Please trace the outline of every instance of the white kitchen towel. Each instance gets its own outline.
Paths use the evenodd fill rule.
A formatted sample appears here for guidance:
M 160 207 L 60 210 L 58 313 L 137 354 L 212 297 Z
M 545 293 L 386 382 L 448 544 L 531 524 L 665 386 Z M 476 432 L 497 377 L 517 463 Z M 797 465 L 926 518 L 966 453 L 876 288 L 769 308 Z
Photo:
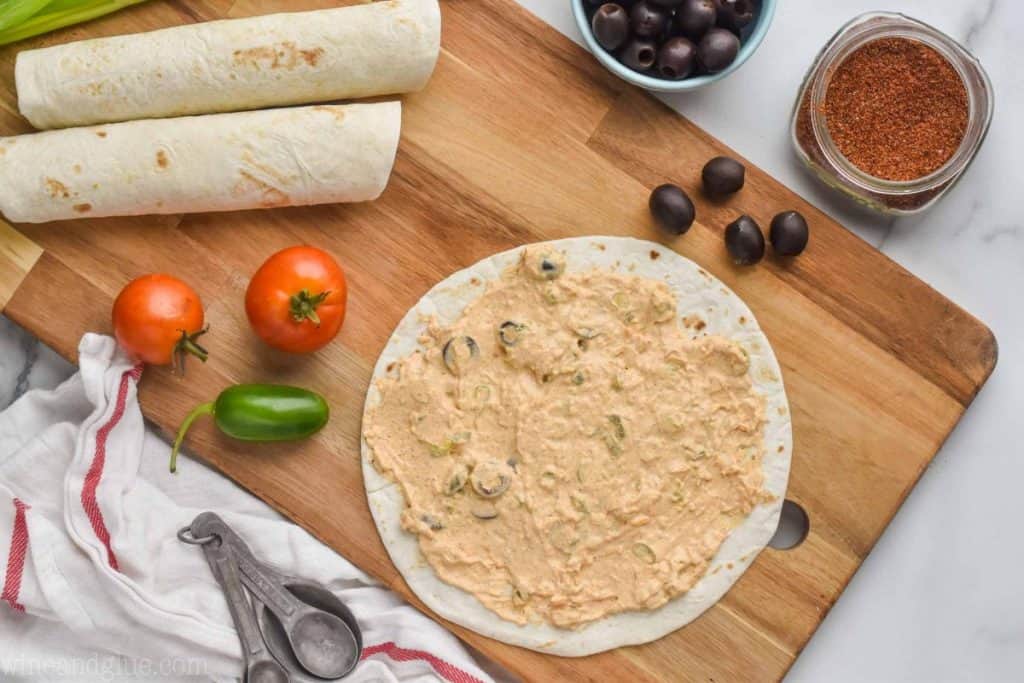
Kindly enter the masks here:
M 131 364 L 109 337 L 86 335 L 80 344 L 80 372 L 52 392 L 30 392 L 0 416 L 0 680 L 140 680 L 150 677 L 185 680 L 234 680 L 241 670 L 240 648 L 225 601 L 198 548 L 180 543 L 174 534 L 204 510 L 216 510 L 251 546 L 255 554 L 291 574 L 319 581 L 334 591 L 351 608 L 363 629 L 364 659 L 349 680 L 377 682 L 444 680 L 460 683 L 492 680 L 457 639 L 318 541 L 215 472 L 184 457 L 177 476 L 167 473 L 168 445 L 146 430 L 135 392 L 143 368 Z

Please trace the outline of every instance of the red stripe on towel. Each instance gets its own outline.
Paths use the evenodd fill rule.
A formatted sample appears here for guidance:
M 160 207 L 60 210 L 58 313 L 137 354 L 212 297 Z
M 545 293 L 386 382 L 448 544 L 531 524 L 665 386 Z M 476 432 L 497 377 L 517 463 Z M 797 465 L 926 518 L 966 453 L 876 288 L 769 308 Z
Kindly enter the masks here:
M 432 654 L 421 650 L 408 649 L 397 646 L 393 641 L 364 648 L 361 659 L 365 659 L 376 654 L 384 654 L 396 662 L 425 661 L 441 676 L 446 680 L 452 683 L 483 683 L 480 679 Z
M 29 539 L 25 511 L 30 507 L 15 497 L 14 502 L 15 515 L 8 561 L 3 589 L 0 600 L 8 603 L 14 610 L 24 612 L 25 608 L 18 600 L 27 553 Z
M 106 549 L 108 563 L 115 571 L 119 571 L 118 563 L 112 548 L 110 535 L 97 500 L 97 490 L 102 477 L 106 456 L 107 439 L 124 415 L 128 390 L 131 381 L 137 382 L 142 373 L 142 365 L 138 365 L 123 373 L 120 382 L 113 413 L 108 421 L 97 431 L 93 458 L 86 476 L 81 495 L 81 502 L 94 532 Z

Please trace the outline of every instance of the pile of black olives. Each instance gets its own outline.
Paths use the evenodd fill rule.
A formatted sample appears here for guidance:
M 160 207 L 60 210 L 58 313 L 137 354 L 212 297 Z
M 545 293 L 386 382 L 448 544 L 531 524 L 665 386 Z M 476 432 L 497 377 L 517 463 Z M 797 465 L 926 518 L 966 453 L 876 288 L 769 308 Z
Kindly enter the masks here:
M 584 0 L 592 8 L 591 25 L 596 42 L 631 69 L 668 80 L 681 80 L 697 74 L 721 72 L 734 61 L 740 49 L 742 32 L 755 18 L 757 0 L 616 0 L 610 3 L 599 0 Z
M 695 205 L 683 189 L 674 184 L 665 184 L 655 188 L 650 197 L 649 208 L 656 223 L 665 231 L 673 235 L 682 235 L 690 229 L 696 217 Z M 761 228 L 753 218 L 744 213 L 725 228 L 725 247 L 736 265 L 752 265 L 762 260 L 766 250 L 766 241 Z M 745 167 L 738 160 L 723 156 L 713 158 L 703 167 L 701 177 L 703 194 L 712 199 L 720 201 L 742 189 L 745 183 Z M 792 257 L 801 254 L 807 247 L 809 240 L 809 225 L 800 213 L 791 210 L 778 213 L 770 222 L 769 241 L 778 257 Z

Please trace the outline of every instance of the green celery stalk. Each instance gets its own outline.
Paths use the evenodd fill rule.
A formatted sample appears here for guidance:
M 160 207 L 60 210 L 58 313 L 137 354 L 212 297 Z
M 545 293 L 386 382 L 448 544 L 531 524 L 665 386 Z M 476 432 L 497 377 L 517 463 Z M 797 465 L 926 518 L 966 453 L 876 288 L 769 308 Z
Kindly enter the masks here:
M 71 2 L 67 0 L 58 0 L 53 11 L 43 11 L 30 16 L 19 24 L 9 26 L 0 30 L 0 45 L 8 44 L 102 16 L 131 5 L 138 4 L 146 0 L 81 0 L 77 2 Z M 40 3 L 44 8 L 50 1 Z
M 0 31 L 4 31 L 11 27 L 15 27 L 35 15 L 52 2 L 52 0 L 4 0 L 0 5 Z

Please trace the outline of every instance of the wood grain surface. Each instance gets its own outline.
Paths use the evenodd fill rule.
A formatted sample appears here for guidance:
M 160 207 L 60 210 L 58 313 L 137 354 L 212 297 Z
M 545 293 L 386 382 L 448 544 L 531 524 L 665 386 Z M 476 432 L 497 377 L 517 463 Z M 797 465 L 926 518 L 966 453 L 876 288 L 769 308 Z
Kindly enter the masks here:
M 795 442 L 789 497 L 808 511 L 811 533 L 795 550 L 766 550 L 722 601 L 694 623 L 657 642 L 580 659 L 556 658 L 501 644 L 447 624 L 464 639 L 528 680 L 683 680 L 750 681 L 782 678 L 994 367 L 997 343 L 984 325 L 750 164 L 746 189 L 723 204 L 704 200 L 697 189 L 700 168 L 709 157 L 731 151 L 653 99 L 619 82 L 574 43 L 508 0 L 443 0 L 443 53 L 428 89 L 406 98 L 401 149 L 388 191 L 375 203 L 223 214 L 90 220 L 18 228 L 45 252 L 25 276 L 38 254 L 18 235 L 0 224 L 0 297 L 7 314 L 72 360 L 83 332 L 109 332 L 109 307 L 126 281 L 145 272 L 168 271 L 196 285 L 209 311 L 211 361 L 180 381 L 164 369 L 149 368 L 142 381 L 142 407 L 154 425 L 170 435 L 190 408 L 235 382 L 264 381 L 305 385 L 328 396 L 334 412 L 330 426 L 312 442 L 280 446 L 241 445 L 217 434 L 210 424 L 198 425 L 188 443 L 192 451 L 420 606 L 391 564 L 373 526 L 363 492 L 358 456 L 361 409 L 373 362 L 396 323 L 429 287 L 451 273 L 497 251 L 537 240 L 589 234 L 632 235 L 662 242 L 720 277 L 751 306 L 776 350 L 790 396 Z M 242 301 L 248 277 L 272 251 L 303 241 L 328 249 L 345 265 L 350 281 L 350 315 L 338 341 L 316 356 L 290 357 L 266 349 L 248 331 Z M 0 135 L 28 132 L 28 124 L 17 115 L 12 66 L 16 49 L 211 19 L 340 4 L 307 0 L 154 0 L 108 18 L 0 51 Z M 755 268 L 731 266 L 722 244 L 723 226 L 742 211 L 764 224 L 785 208 L 801 210 L 813 226 L 811 245 L 801 258 L 784 262 L 771 257 Z M 697 201 L 699 221 L 686 236 L 668 240 L 651 225 L 647 209 L 649 190 L 665 180 L 682 184 Z

